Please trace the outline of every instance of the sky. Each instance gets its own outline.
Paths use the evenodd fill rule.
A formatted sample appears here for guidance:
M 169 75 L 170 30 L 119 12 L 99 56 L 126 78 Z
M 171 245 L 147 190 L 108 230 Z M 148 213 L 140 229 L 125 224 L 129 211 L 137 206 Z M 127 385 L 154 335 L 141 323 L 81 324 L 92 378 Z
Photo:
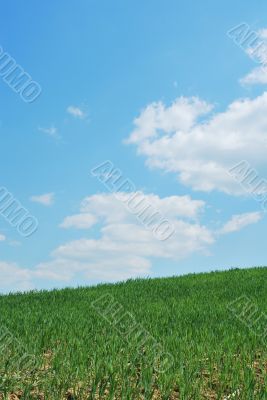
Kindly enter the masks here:
M 2 20 L 0 26 L 0 126 L 1 144 L 0 171 L 0 293 L 92 285 L 102 282 L 114 282 L 131 278 L 168 276 L 224 269 L 266 265 L 266 230 L 265 201 L 267 197 L 267 165 L 266 161 L 267 141 L 267 73 L 264 67 L 264 44 L 267 40 L 266 1 L 258 0 L 256 5 L 246 0 L 197 2 L 181 0 L 114 1 L 90 0 L 39 2 L 30 0 L 25 3 L 16 0 L 2 5 Z M 157 214 L 156 220 L 148 225 L 142 212 L 144 208 Z M 25 82 L 12 80 L 12 69 L 25 75 Z M 256 178 L 244 181 L 244 168 Z

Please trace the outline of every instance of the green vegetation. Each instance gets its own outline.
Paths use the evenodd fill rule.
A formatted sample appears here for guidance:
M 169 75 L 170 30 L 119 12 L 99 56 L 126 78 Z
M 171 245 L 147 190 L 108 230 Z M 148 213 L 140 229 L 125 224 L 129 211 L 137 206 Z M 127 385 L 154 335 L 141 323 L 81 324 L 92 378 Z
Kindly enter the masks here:
M 0 325 L 7 328 L 36 358 L 34 365 L 13 362 L 17 347 L 12 339 L 9 344 L 0 341 L 0 391 L 3 399 L 46 399 L 50 400 L 73 399 L 193 399 L 267 399 L 266 385 L 267 355 L 264 339 L 264 324 L 263 316 L 250 328 L 229 310 L 229 304 L 244 295 L 248 296 L 258 309 L 258 313 L 267 311 L 267 268 L 244 269 L 160 279 L 133 280 L 113 285 L 101 285 L 89 288 L 68 289 L 57 291 L 14 294 L 0 297 Z M 138 349 L 134 339 L 126 340 L 118 330 L 92 306 L 92 302 L 106 294 L 110 295 L 129 312 L 138 322 L 165 350 L 173 355 L 175 363 L 163 372 L 159 372 L 156 361 L 152 362 L 149 346 L 145 343 Z M 267 319 L 265 327 L 265 340 L 267 328 Z

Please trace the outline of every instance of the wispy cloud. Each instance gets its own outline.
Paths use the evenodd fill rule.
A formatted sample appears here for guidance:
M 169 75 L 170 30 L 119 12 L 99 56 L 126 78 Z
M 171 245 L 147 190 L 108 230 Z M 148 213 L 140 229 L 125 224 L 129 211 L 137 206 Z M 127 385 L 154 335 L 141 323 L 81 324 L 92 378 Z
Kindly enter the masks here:
M 6 236 L 2 234 L 0 234 L 0 242 L 3 241 L 7 240 L 6 239 Z
M 82 119 L 86 118 L 87 115 L 85 111 L 84 112 L 81 108 L 74 106 L 68 106 L 67 111 L 69 114 L 76 118 Z
M 251 213 L 246 213 L 233 216 L 230 221 L 227 222 L 221 230 L 220 232 L 221 234 L 225 234 L 239 231 L 245 227 L 249 225 L 254 224 L 258 222 L 262 219 L 263 216 L 261 212 L 249 212 Z
M 51 206 L 54 202 L 54 193 L 45 193 L 47 194 L 37 195 L 31 196 L 30 199 L 33 203 L 34 202 L 41 204 L 45 206 Z
M 56 127 L 53 125 L 51 125 L 51 126 L 47 128 L 43 127 L 38 127 L 38 129 L 39 131 L 48 135 L 52 137 L 59 137 L 58 131 Z

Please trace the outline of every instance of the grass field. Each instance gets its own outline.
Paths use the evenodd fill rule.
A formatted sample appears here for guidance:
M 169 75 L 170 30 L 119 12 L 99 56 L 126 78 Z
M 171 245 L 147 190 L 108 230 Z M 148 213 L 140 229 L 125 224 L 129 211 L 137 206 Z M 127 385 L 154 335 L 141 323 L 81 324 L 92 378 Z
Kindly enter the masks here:
M 266 343 L 267 323 L 264 312 L 267 312 L 267 268 L 244 269 L 160 279 L 135 280 L 113 285 L 101 285 L 94 287 L 45 292 L 33 292 L 25 294 L 14 294 L 0 297 L 1 342 L 0 367 L 0 399 L 129 399 L 267 399 L 266 383 L 267 359 Z

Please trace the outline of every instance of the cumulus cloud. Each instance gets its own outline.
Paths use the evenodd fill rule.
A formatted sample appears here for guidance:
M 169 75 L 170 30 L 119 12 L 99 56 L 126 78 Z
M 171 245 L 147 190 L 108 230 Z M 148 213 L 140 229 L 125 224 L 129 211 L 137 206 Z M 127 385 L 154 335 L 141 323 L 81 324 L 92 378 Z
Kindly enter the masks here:
M 67 229 L 70 228 L 83 229 L 87 229 L 94 225 L 96 222 L 96 218 L 94 215 L 87 213 L 83 213 L 85 214 L 78 214 L 66 217 L 62 223 L 61 222 L 60 227 Z
M 34 202 L 41 204 L 45 206 L 51 206 L 54 202 L 54 193 L 45 193 L 47 194 L 37 195 L 31 196 L 30 199 L 33 203 Z
M 0 242 L 3 241 L 7 240 L 6 239 L 5 235 L 1 234 L 0 235 Z
M 136 220 L 136 217 L 130 213 L 127 207 L 123 206 L 128 198 L 134 198 L 136 206 L 142 199 L 146 202 L 144 203 L 153 205 L 154 209 L 158 210 L 167 217 L 172 218 L 178 218 L 176 217 L 196 219 L 203 210 L 205 206 L 205 202 L 201 200 L 193 200 L 189 195 L 179 196 L 170 196 L 162 198 L 154 194 L 145 194 L 141 192 L 129 193 L 119 192 L 114 195 L 109 193 L 105 193 L 89 196 L 82 200 L 81 205 L 81 212 L 94 214 L 105 219 L 109 222 L 131 220 L 131 221 Z
M 71 115 L 76 118 L 82 119 L 86 118 L 87 114 L 80 108 L 75 106 L 70 106 L 67 108 L 67 112 Z
M 222 235 L 239 230 L 248 225 L 259 221 L 261 217 L 258 213 L 251 213 L 235 216 L 218 231 L 213 231 L 207 224 L 200 221 L 205 217 L 206 204 L 201 200 L 195 200 L 188 196 L 170 196 L 162 198 L 154 194 L 146 194 L 138 192 L 147 202 L 152 203 L 155 208 L 159 209 L 175 228 L 175 233 L 165 241 L 158 240 L 153 233 L 151 226 L 144 226 L 140 217 L 143 213 L 141 205 L 137 202 L 131 212 L 125 208 L 125 197 L 132 193 L 118 193 L 116 197 L 111 193 L 106 193 L 89 196 L 81 201 L 79 213 L 65 218 L 62 224 L 64 228 L 87 229 L 94 226 L 94 232 L 89 231 L 79 239 L 67 241 L 53 250 L 50 259 L 39 263 L 32 269 L 20 268 L 16 265 L 2 262 L 0 266 L 0 290 L 22 290 L 34 287 L 38 284 L 42 287 L 42 282 L 51 287 L 58 287 L 71 285 L 75 282 L 81 284 L 90 284 L 100 282 L 112 282 L 126 279 L 153 275 L 152 265 L 156 261 L 166 262 L 171 260 L 176 261 L 183 259 L 195 253 L 207 254 L 213 243 Z
M 267 138 L 267 92 L 254 99 L 239 99 L 231 103 L 225 111 L 210 114 L 213 106 L 198 98 L 179 98 L 168 107 L 161 102 L 149 104 L 134 121 L 135 128 L 125 143 L 136 145 L 138 153 L 145 156 L 147 165 L 152 168 L 158 168 L 168 172 L 176 173 L 180 182 L 196 190 L 209 191 L 216 189 L 229 194 L 239 195 L 244 194 L 243 190 L 227 171 L 242 160 L 247 160 L 253 167 L 260 168 L 265 166 L 266 162 Z
M 263 217 L 262 213 L 258 212 L 250 212 L 252 213 L 247 213 L 236 215 L 233 216 L 230 221 L 227 222 L 223 227 L 220 232 L 222 234 L 230 233 L 239 231 L 245 227 L 249 225 L 254 224 L 260 221 Z
M 35 274 L 40 278 L 62 280 L 67 282 L 71 281 L 74 277 L 81 276 L 91 281 L 114 281 L 133 277 L 146 276 L 151 273 L 152 260 L 157 258 L 162 259 L 179 260 L 195 252 L 203 252 L 214 240 L 213 233 L 199 221 L 206 205 L 203 201 L 194 200 L 189 196 L 171 196 L 163 198 L 153 194 L 138 193 L 139 199 L 145 199 L 145 204 L 151 204 L 162 213 L 173 225 L 176 233 L 166 241 L 161 241 L 156 238 L 151 229 L 144 226 L 138 216 L 143 213 L 138 202 L 138 212 L 129 212 L 124 205 L 125 198 L 129 197 L 129 193 L 119 193 L 117 197 L 112 194 L 98 194 L 87 197 L 81 202 L 80 213 L 65 218 L 61 226 L 71 228 L 88 228 L 98 223 L 100 227 L 98 238 L 85 237 L 62 244 L 52 252 L 52 260 L 38 265 L 35 270 Z

